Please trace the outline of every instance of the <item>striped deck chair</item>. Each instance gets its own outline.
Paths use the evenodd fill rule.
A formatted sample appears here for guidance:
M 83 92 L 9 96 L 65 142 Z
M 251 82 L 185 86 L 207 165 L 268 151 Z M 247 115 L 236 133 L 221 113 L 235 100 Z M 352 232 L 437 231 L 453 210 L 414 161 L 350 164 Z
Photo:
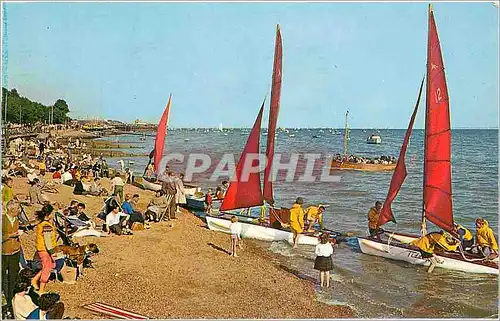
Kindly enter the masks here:
M 123 319 L 127 319 L 144 320 L 149 319 L 149 317 L 142 315 L 129 311 L 118 308 L 107 304 L 97 302 L 90 304 L 82 306 L 84 308 L 91 311 L 100 313 L 114 318 Z

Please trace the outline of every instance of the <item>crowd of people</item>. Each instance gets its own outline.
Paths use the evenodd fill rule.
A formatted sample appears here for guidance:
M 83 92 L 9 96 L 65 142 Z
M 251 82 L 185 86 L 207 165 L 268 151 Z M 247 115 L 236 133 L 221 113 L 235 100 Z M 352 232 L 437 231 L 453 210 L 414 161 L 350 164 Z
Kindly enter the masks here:
M 346 161 L 350 163 L 365 164 L 378 164 L 385 165 L 396 164 L 398 159 L 393 156 L 389 156 L 383 155 L 379 157 L 370 158 L 368 157 L 356 156 L 351 154 L 345 158 L 340 154 L 336 154 L 334 158 L 335 161 L 344 162 Z

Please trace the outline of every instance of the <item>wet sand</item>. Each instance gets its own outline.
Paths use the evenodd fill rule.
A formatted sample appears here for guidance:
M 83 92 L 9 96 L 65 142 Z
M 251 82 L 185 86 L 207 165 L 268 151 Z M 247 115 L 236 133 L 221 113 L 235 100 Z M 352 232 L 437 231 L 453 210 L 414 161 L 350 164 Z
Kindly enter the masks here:
M 251 240 L 244 240 L 244 248 L 236 258 L 229 255 L 230 240 L 228 235 L 208 230 L 204 222 L 185 210 L 171 226 L 166 222 L 153 224 L 150 230 L 134 232 L 133 236 L 88 237 L 75 240 L 81 244 L 93 242 L 99 245 L 100 253 L 93 257 L 94 268 L 84 269 L 84 276 L 73 285 L 54 282 L 48 283 L 47 290 L 59 292 L 66 307 L 65 316 L 93 319 L 105 317 L 83 309 L 82 305 L 97 302 L 102 302 L 154 318 L 346 318 L 354 316 L 349 307 L 326 305 L 315 300 L 314 284 L 310 281 L 299 278 L 281 267 L 277 256 L 261 248 Z M 86 203 L 86 212 L 99 226 L 103 222 L 95 217 L 102 206 L 103 198 L 73 195 L 71 187 L 59 186 L 59 194 L 46 194 L 50 200 L 62 202 L 67 206 L 72 198 Z M 127 184 L 124 193 L 138 193 L 140 197 L 139 208 L 143 211 L 153 194 Z M 30 232 L 22 237 L 27 259 L 34 254 L 34 233 Z M 27 194 L 26 178 L 14 178 L 14 192 Z M 25 207 L 30 218 L 39 206 Z M 103 186 L 107 188 L 111 185 L 107 179 L 103 179 Z

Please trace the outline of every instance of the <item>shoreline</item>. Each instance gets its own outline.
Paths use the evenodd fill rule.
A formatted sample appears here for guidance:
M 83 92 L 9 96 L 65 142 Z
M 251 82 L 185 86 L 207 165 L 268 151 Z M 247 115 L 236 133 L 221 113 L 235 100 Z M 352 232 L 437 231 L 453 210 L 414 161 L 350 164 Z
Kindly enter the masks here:
M 84 268 L 84 276 L 72 285 L 55 282 L 48 283 L 47 290 L 59 292 L 66 307 L 65 316 L 93 319 L 104 318 L 102 314 L 96 314 L 81 307 L 86 304 L 101 302 L 155 318 L 340 318 L 353 317 L 354 313 L 349 307 L 328 305 L 317 301 L 313 283 L 293 274 L 293 270 L 284 268 L 277 255 L 262 248 L 253 240 L 244 240 L 244 248 L 237 259 L 228 255 L 230 244 L 228 235 L 210 231 L 202 220 L 190 212 L 184 210 L 173 223 L 173 227 L 169 227 L 167 222 L 152 224 L 151 229 L 136 232 L 131 236 L 92 237 L 74 238 L 79 244 L 95 243 L 100 247 L 100 253 L 92 257 L 94 268 Z M 103 222 L 95 217 L 102 206 L 102 197 L 72 195 L 72 187 L 58 186 L 59 194 L 45 194 L 51 202 L 58 201 L 67 206 L 72 199 L 85 202 L 87 215 L 99 225 Z M 139 209 L 143 210 L 153 196 L 152 192 L 143 190 L 128 184 L 123 192 L 140 194 Z M 26 258 L 31 259 L 34 253 L 34 232 L 29 232 L 22 237 Z M 14 193 L 27 193 L 26 178 L 14 178 Z M 24 209 L 30 218 L 40 206 L 31 206 Z M 103 187 L 110 188 L 109 179 L 103 179 Z

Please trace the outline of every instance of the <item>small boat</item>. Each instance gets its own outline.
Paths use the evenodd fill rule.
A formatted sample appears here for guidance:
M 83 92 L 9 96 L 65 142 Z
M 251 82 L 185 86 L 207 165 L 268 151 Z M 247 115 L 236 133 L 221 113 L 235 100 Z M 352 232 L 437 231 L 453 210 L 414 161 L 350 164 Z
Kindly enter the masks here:
M 343 157 L 332 159 L 330 167 L 333 170 L 341 170 L 364 171 L 378 172 L 381 171 L 392 171 L 396 168 L 396 163 L 390 162 L 364 162 L 357 162 L 349 161 L 349 157 L 347 156 L 347 152 L 348 142 L 350 139 L 349 135 L 350 131 L 348 124 L 348 119 L 349 111 L 346 112 L 346 117 L 344 133 L 344 153 Z
M 370 135 L 367 139 L 367 144 L 380 144 L 382 143 L 382 139 L 381 139 L 380 135 L 378 135 L 372 134 L 374 135 Z
M 429 20 L 427 62 L 427 84 L 425 122 L 423 188 L 422 211 L 418 215 L 421 220 L 421 235 L 427 235 L 427 220 L 450 234 L 459 242 L 454 227 L 452 196 L 451 139 L 451 131 L 449 99 L 440 45 L 433 13 L 432 5 L 429 5 Z M 363 253 L 395 260 L 408 262 L 412 264 L 428 266 L 430 262 L 422 257 L 420 250 L 409 243 L 421 236 L 387 231 L 384 231 L 380 238 L 370 237 L 357 237 L 358 243 Z M 458 245 L 458 251 L 448 251 L 436 245 L 435 254 L 439 260 L 435 267 L 471 273 L 490 274 L 499 275 L 498 257 L 490 259 L 466 252 Z M 396 222 L 391 206 L 407 176 L 405 157 L 414 122 L 418 109 L 424 82 L 423 78 L 418 96 L 401 148 L 397 165 L 392 177 L 386 199 L 379 215 L 378 225 L 382 226 L 389 222 Z
M 319 135 L 314 135 L 311 137 L 316 138 L 321 138 L 321 136 Z

